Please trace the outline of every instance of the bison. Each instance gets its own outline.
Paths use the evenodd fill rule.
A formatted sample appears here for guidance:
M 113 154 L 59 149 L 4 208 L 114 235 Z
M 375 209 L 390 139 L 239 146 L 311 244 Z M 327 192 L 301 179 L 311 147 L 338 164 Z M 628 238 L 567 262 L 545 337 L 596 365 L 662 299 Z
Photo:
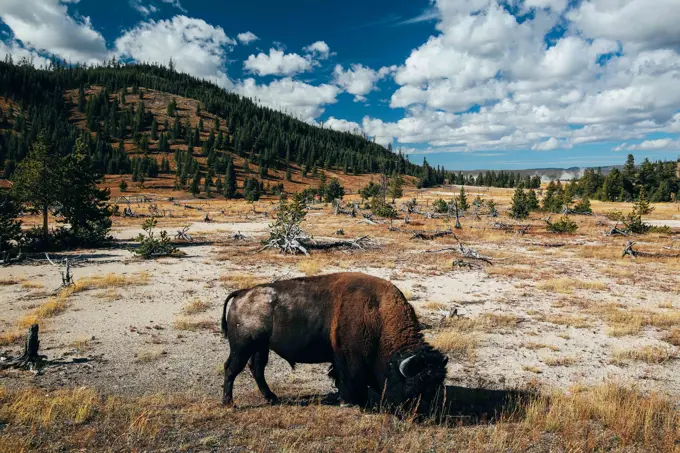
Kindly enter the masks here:
M 293 366 L 297 363 L 331 363 L 329 375 L 333 379 L 341 397 L 347 403 L 364 406 L 368 404 L 369 388 L 381 395 L 382 403 L 393 407 L 407 403 L 417 405 L 417 410 L 426 409 L 441 388 L 446 372 L 447 358 L 424 341 L 415 312 L 399 289 L 388 281 L 360 273 L 339 273 L 327 275 L 283 280 L 233 292 L 225 300 L 222 317 L 222 331 L 230 346 L 229 356 L 224 366 L 223 405 L 233 405 L 233 381 L 249 361 L 250 369 L 261 393 L 271 403 L 277 403 L 277 398 L 266 383 L 264 372 L 271 349 Z

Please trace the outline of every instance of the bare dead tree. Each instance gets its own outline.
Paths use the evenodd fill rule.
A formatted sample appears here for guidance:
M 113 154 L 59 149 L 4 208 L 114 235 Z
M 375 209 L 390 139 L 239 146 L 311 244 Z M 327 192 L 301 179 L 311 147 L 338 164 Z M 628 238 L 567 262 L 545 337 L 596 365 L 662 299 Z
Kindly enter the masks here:
M 51 260 L 47 252 L 46 251 L 45 256 L 50 264 L 58 268 L 59 270 L 62 282 L 62 287 L 66 287 L 73 284 L 73 279 L 70 270 L 70 262 L 68 258 L 64 258 L 61 265 L 64 269 L 59 269 L 59 265 L 58 265 Z
M 190 226 L 186 226 L 181 229 L 182 230 L 177 230 L 175 238 L 179 240 L 184 240 L 190 242 L 194 241 L 193 240 L 192 238 L 188 233 L 189 228 L 190 230 Z

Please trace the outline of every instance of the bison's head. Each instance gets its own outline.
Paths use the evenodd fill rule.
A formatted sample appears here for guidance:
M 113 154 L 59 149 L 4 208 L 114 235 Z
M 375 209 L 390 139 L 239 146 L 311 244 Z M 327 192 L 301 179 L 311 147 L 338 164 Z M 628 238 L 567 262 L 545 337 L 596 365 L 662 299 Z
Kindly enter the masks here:
M 441 394 L 443 382 L 446 375 L 446 366 L 448 359 L 438 351 L 426 344 L 418 349 L 398 352 L 392 355 L 388 367 L 388 371 L 383 398 L 384 402 L 392 406 L 405 405 L 413 407 L 417 403 L 419 412 L 429 411 L 438 394 Z

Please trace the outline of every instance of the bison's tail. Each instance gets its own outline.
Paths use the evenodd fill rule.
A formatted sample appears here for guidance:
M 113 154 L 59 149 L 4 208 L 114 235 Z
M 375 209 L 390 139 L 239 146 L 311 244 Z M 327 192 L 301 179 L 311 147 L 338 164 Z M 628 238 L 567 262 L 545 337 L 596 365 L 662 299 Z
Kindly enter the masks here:
M 229 301 L 235 297 L 243 291 L 239 290 L 235 291 L 228 295 L 224 303 L 222 316 L 221 323 L 221 329 L 222 333 L 225 338 L 227 337 L 227 309 Z

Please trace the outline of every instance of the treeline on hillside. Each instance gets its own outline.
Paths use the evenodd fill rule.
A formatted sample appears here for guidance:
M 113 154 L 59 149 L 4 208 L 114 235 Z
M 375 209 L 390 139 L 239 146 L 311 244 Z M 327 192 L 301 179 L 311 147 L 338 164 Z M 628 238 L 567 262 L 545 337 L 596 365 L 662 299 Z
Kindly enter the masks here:
M 657 161 L 653 163 L 646 158 L 639 167 L 635 165 L 634 155 L 629 154 L 622 170 L 615 168 L 605 177 L 600 169 L 587 169 L 582 177 L 575 182 L 574 193 L 581 197 L 597 199 L 604 201 L 634 201 L 639 199 L 642 191 L 651 202 L 667 202 L 674 201 L 680 189 L 680 179 L 677 174 L 678 168 L 678 161 Z
M 434 168 L 430 166 L 425 157 L 420 173 L 420 178 L 417 184 L 418 188 L 424 188 L 431 187 L 447 183 L 461 185 L 509 188 L 521 187 L 528 188 L 539 188 L 541 184 L 541 178 L 538 176 L 522 176 L 518 173 L 499 171 L 487 171 L 476 176 L 472 175 L 464 175 L 462 172 L 456 173 L 445 170 L 441 167 Z
M 383 172 L 390 174 L 420 175 L 420 168 L 409 162 L 405 156 L 394 153 L 362 136 L 312 126 L 283 113 L 257 105 L 251 100 L 226 91 L 211 83 L 156 65 L 122 65 L 114 60 L 104 66 L 94 67 L 68 66 L 55 60 L 49 70 L 38 70 L 27 64 L 14 64 L 9 57 L 0 64 L 0 95 L 12 102 L 0 114 L 0 160 L 4 177 L 9 178 L 32 146 L 40 131 L 45 131 L 58 154 L 65 155 L 71 151 L 79 134 L 70 113 L 75 107 L 84 115 L 88 130 L 97 133 L 84 142 L 93 166 L 99 172 L 126 174 L 135 173 L 149 177 L 171 168 L 153 154 L 160 153 L 166 160 L 174 144 L 187 145 L 190 158 L 199 153 L 207 158 L 208 166 L 199 169 L 206 176 L 211 170 L 222 175 L 228 165 L 229 152 L 246 157 L 266 174 L 268 169 L 286 170 L 292 162 L 309 172 L 318 167 L 341 169 L 349 174 Z M 143 96 L 140 87 L 198 100 L 201 109 L 225 120 L 222 126 L 218 121 L 192 128 L 185 117 L 181 118 L 175 105 L 168 105 L 169 121 L 159 125 L 140 100 L 130 103 L 129 94 Z M 133 139 L 143 158 L 130 159 L 123 147 L 123 139 Z M 86 95 L 88 89 L 93 86 L 102 87 L 99 93 Z M 78 90 L 78 96 L 65 96 L 66 90 Z M 200 132 L 209 133 L 207 139 L 202 138 Z

